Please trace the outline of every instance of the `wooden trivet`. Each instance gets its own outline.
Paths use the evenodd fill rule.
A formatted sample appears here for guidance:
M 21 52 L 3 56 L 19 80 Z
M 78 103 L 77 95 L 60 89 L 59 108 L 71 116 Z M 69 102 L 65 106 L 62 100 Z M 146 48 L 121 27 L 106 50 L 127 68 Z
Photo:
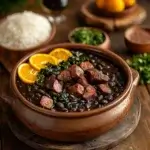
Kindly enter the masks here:
M 123 17 L 117 18 L 111 17 L 99 16 L 95 11 L 95 1 L 91 0 L 88 0 L 81 8 L 81 15 L 84 20 L 85 23 L 90 26 L 94 26 L 106 29 L 106 30 L 113 31 L 117 29 L 120 29 L 125 28 L 131 25 L 138 24 L 142 23 L 145 19 L 147 16 L 146 10 L 141 6 L 137 4 L 137 6 L 135 10 L 127 15 Z
M 105 150 L 113 147 L 120 143 L 121 141 L 125 139 L 134 131 L 137 126 L 139 122 L 141 111 L 141 105 L 139 99 L 136 98 L 133 105 L 131 109 L 124 120 L 116 127 L 108 132 L 95 139 L 84 143 L 72 144 L 63 143 L 53 142 L 49 140 L 43 138 L 37 135 L 36 135 L 29 130 L 20 122 L 17 119 L 10 110 L 9 114 L 8 112 L 8 123 L 10 128 L 14 134 L 17 138 L 31 147 L 40 150 L 52 150 L 50 149 L 57 150 L 86 150 L 101 149 Z

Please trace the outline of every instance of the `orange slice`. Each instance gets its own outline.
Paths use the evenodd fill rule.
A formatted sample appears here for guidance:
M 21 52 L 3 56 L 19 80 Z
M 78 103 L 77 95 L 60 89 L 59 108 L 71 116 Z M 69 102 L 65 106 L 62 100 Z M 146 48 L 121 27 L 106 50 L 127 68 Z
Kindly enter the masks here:
M 18 68 L 18 75 L 21 80 L 25 83 L 32 84 L 36 81 L 36 78 L 38 71 L 33 68 L 32 67 L 32 66 L 27 63 L 25 63 L 21 64 Z
M 53 50 L 49 53 L 49 55 L 54 57 L 57 58 L 57 59 L 59 63 L 63 61 L 67 61 L 70 56 L 71 58 L 72 54 L 69 50 L 62 48 L 57 48 Z
M 39 71 L 40 70 L 45 67 L 47 63 L 49 63 L 53 65 L 57 65 L 58 63 L 57 59 L 54 57 L 47 54 L 36 54 L 34 55 L 29 58 L 29 62 L 32 67 Z

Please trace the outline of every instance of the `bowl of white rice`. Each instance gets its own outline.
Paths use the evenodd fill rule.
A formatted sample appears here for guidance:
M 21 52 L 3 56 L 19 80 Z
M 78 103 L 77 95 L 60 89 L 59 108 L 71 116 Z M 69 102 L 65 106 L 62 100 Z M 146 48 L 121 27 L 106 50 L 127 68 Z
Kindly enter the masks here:
M 1 21 L 0 26 L 0 45 L 1 49 L 15 51 L 30 51 L 38 49 L 43 47 L 47 45 L 53 38 L 56 32 L 56 30 L 55 25 L 48 20 L 45 16 L 35 13 L 31 11 L 25 11 L 23 12 L 15 13 L 8 16 Z

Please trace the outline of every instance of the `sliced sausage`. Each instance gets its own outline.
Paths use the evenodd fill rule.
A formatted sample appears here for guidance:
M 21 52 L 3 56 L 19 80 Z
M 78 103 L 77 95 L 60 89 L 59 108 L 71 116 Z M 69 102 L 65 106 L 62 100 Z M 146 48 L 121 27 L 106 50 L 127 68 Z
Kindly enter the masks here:
M 70 73 L 72 78 L 77 78 L 84 74 L 84 72 L 80 67 L 76 65 L 72 65 L 69 69 Z
M 98 87 L 99 88 L 101 92 L 108 94 L 111 94 L 112 91 L 108 84 L 99 84 Z
M 71 80 L 71 76 L 70 71 L 66 70 L 62 71 L 57 77 L 57 79 L 65 82 Z
M 40 101 L 40 105 L 45 108 L 50 109 L 51 109 L 53 105 L 53 101 L 50 97 L 44 96 L 43 95 Z
M 84 91 L 84 87 L 80 84 L 76 83 L 76 84 L 70 87 L 69 86 L 69 90 L 68 88 L 69 93 L 74 95 L 79 96 L 83 95 Z
M 45 82 L 45 84 L 46 88 L 54 91 L 54 92 L 61 93 L 62 92 L 62 88 L 63 88 L 61 83 L 57 80 L 55 75 L 51 75 Z
M 88 82 L 84 75 L 80 76 L 77 82 L 80 84 L 85 87 L 88 86 Z
M 97 95 L 96 90 L 93 86 L 89 85 L 85 88 L 85 91 L 83 97 L 85 100 L 90 100 L 94 99 Z
M 95 67 L 88 61 L 84 61 L 86 62 L 82 62 L 80 65 L 81 68 L 85 71 L 89 69 L 91 69 Z
M 94 68 L 92 69 L 90 69 L 86 71 L 86 75 L 90 82 L 93 83 L 101 82 L 106 81 L 104 82 L 109 81 L 109 76 L 108 76 L 104 74 L 103 73 L 103 72 L 98 70 Z

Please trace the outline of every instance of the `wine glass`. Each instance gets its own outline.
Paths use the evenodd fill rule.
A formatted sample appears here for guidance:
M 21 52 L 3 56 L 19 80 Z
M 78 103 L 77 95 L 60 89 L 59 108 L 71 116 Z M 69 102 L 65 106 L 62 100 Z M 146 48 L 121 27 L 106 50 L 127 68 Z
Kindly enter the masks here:
M 58 23 L 62 22 L 66 20 L 66 16 L 62 14 L 62 11 L 66 8 L 68 4 L 68 0 L 41 0 L 41 6 L 44 12 L 47 12 L 45 13 L 49 14 L 48 19 L 52 22 Z

